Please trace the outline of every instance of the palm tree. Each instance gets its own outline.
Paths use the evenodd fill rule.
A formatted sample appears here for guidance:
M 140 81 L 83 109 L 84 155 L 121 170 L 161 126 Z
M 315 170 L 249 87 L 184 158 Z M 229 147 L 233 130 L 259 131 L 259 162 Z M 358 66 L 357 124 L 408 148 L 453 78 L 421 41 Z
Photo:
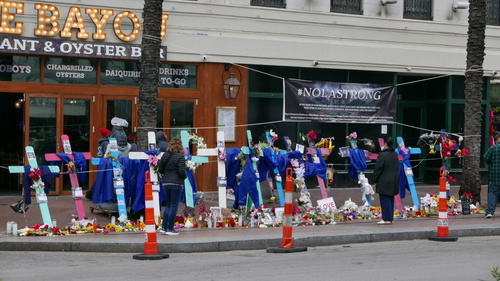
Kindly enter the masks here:
M 160 47 L 161 41 L 160 36 L 162 16 L 162 8 L 163 0 L 145 0 L 143 12 L 143 22 L 142 51 L 140 63 L 141 67 L 139 83 L 138 127 L 138 138 L 137 142 L 139 151 L 143 151 L 147 150 L 147 132 L 156 127 L 157 121 L 157 103 L 159 78 L 160 56 Z
M 473 197 L 473 202 L 480 202 L 481 182 L 480 172 L 481 144 L 482 112 L 481 103 L 483 88 L 483 64 L 485 53 L 486 6 L 486 0 L 470 0 L 468 26 L 467 56 L 466 61 L 465 84 L 465 106 L 464 111 L 465 121 L 464 125 L 465 145 L 471 153 L 464 157 L 463 175 L 459 192 L 461 196 L 464 192 L 471 193 Z

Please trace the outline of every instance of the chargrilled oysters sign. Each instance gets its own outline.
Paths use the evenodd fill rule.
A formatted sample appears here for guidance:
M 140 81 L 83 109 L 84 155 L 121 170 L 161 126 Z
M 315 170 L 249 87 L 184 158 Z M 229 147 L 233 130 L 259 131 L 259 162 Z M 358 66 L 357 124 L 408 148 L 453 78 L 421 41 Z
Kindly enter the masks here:
M 139 18 L 133 11 L 123 11 L 119 12 L 111 9 L 87 8 L 83 9 L 75 6 L 69 8 L 65 17 L 63 17 L 60 8 L 55 5 L 43 3 L 33 3 L 37 16 L 37 22 L 33 32 L 34 38 L 20 37 L 26 32 L 24 19 L 25 3 L 10 1 L 0 1 L 0 35 L 4 35 L 0 42 L 0 52 L 7 53 L 70 56 L 101 58 L 139 59 L 141 52 L 140 44 L 129 44 L 140 37 L 142 25 Z M 115 37 L 126 43 L 121 44 L 105 42 L 112 36 L 105 31 L 106 25 L 111 25 Z M 162 14 L 161 41 L 166 37 L 168 14 Z M 166 60 L 166 47 L 162 47 L 161 58 Z M 80 40 L 76 41 L 69 40 L 75 37 Z M 93 41 L 88 41 L 91 37 Z
M 359 84 L 349 83 L 339 83 L 319 81 L 306 81 L 302 80 L 286 79 L 285 86 L 283 120 L 288 121 L 312 121 L 330 123 L 377 123 L 381 124 L 394 123 L 396 115 L 396 98 L 394 85 Z

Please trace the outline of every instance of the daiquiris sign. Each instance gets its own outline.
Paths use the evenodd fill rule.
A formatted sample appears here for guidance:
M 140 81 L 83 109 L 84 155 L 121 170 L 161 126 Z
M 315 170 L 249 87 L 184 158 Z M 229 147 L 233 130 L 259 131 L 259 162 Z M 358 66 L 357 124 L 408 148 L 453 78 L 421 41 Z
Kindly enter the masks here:
M 55 5 L 43 3 L 34 3 L 33 7 L 37 17 L 36 26 L 33 30 L 26 30 L 25 25 L 32 17 L 25 15 L 25 2 L 0 1 L 0 36 L 4 38 L 0 40 L 0 52 L 30 54 L 107 58 L 136 59 L 140 58 L 141 49 L 139 43 L 133 44 L 128 43 L 138 39 L 141 33 L 142 25 L 138 16 L 133 11 L 115 11 L 114 9 L 82 8 L 76 6 L 66 7 L 67 12 Z M 162 14 L 161 41 L 166 37 L 168 14 Z M 105 42 L 112 37 L 116 38 L 126 43 L 121 44 Z M 161 58 L 166 60 L 166 47 L 162 47 Z M 33 34 L 36 38 L 22 37 L 26 33 Z M 112 35 L 106 32 L 106 27 L 112 27 Z M 70 40 L 77 37 L 78 41 Z M 89 41 L 90 37 L 94 41 Z
M 339 83 L 319 81 L 306 81 L 302 80 L 286 79 L 285 86 L 283 120 L 290 121 L 312 121 L 330 123 L 394 123 L 396 115 L 396 98 L 394 85 L 359 84 L 349 83 Z

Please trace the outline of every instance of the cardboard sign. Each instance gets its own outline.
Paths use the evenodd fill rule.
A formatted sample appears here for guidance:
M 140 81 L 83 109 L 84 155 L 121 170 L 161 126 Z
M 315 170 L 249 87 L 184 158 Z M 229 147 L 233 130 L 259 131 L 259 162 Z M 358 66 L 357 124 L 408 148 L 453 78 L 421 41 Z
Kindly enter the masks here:
M 334 203 L 333 197 L 328 197 L 328 198 L 317 200 L 318 207 L 320 207 L 322 211 L 324 211 L 328 209 L 334 210 L 338 209 L 336 207 L 335 201 Z

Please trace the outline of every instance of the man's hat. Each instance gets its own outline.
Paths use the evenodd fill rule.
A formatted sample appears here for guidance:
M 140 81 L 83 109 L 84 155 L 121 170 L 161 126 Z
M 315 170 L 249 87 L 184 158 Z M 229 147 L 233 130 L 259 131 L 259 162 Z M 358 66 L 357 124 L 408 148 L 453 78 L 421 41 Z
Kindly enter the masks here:
M 111 131 L 104 128 L 102 128 L 98 130 L 100 131 L 100 132 L 103 137 L 108 137 L 108 136 L 111 132 Z

